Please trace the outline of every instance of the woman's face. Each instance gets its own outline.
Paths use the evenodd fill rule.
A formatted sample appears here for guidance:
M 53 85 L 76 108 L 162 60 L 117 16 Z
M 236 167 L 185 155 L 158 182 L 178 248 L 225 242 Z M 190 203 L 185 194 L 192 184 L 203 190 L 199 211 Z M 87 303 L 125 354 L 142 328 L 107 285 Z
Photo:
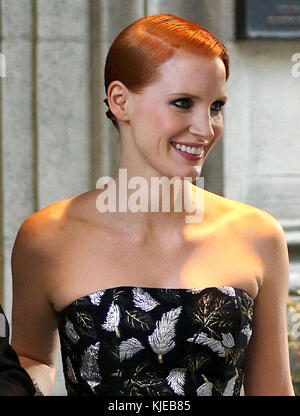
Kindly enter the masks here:
M 181 52 L 160 66 L 160 78 L 143 90 L 142 94 L 130 94 L 128 109 L 128 117 L 130 152 L 126 154 L 130 160 L 130 165 L 135 167 L 138 173 L 144 176 L 191 177 L 195 180 L 200 174 L 205 159 L 212 148 L 222 135 L 223 131 L 223 117 L 220 109 L 227 100 L 226 87 L 226 73 L 224 64 L 220 58 L 210 58 Z M 191 154 L 178 147 L 185 143 L 188 151 L 195 147 L 198 154 Z M 191 149 L 187 148 L 188 144 Z

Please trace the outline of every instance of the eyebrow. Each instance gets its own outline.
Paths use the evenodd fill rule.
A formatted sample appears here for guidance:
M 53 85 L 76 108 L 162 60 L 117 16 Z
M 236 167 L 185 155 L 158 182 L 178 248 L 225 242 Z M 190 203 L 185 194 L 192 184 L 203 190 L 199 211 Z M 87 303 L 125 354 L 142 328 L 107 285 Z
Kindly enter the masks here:
M 167 95 L 169 96 L 178 95 L 183 95 L 188 96 L 195 99 L 199 99 L 200 97 L 197 96 L 189 93 L 181 92 L 177 92 L 173 93 Z M 227 96 L 229 95 L 223 95 L 225 96 L 221 96 L 220 99 L 222 99 L 226 101 L 227 101 L 229 97 Z

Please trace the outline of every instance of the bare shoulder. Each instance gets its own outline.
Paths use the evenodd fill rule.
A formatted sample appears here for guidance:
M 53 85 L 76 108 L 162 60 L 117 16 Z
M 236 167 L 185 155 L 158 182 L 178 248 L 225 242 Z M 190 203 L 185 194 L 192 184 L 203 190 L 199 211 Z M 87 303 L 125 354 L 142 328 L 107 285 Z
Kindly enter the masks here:
M 276 246 L 282 246 L 286 245 L 285 234 L 283 228 L 278 219 L 268 212 L 258 208 L 257 208 L 240 202 L 234 203 L 237 214 L 236 219 L 238 228 L 255 243 L 258 250 L 262 253 L 268 255 L 274 250 Z
M 286 285 L 288 280 L 289 258 L 287 244 L 284 230 L 278 219 L 268 212 L 256 207 L 241 202 L 217 196 L 220 198 L 215 199 L 222 208 L 224 215 L 227 219 L 225 222 L 232 236 L 239 238 L 255 251 L 261 262 L 263 273 L 261 284 L 269 282 L 272 285 L 282 283 Z
M 215 216 L 220 222 L 226 226 L 233 238 L 235 237 L 242 238 L 247 244 L 251 244 L 259 254 L 262 260 L 265 264 L 270 263 L 274 260 L 274 256 L 286 256 L 287 246 L 284 230 L 278 219 L 268 212 L 261 209 L 242 202 L 223 197 L 209 192 L 206 197 L 209 201 L 210 206 L 216 207 L 212 211 L 218 212 Z
M 262 238 L 273 239 L 280 238 L 284 233 L 283 229 L 279 221 L 271 214 L 261 209 L 240 201 L 234 200 L 215 194 L 208 192 L 206 197 L 215 205 L 222 216 L 227 218 L 228 222 L 233 226 L 250 236 L 255 236 L 259 239 Z
M 94 193 L 94 191 L 90 191 L 62 200 L 55 202 L 32 214 L 25 219 L 18 231 L 16 242 L 20 240 L 30 244 L 30 246 L 45 250 L 49 249 L 53 249 L 52 242 L 56 247 L 62 238 L 64 238 L 68 232 L 72 231 L 74 226 L 80 222 L 91 217 L 91 215 L 88 211 L 89 201 Z
M 53 247 L 52 243 L 57 242 L 57 238 L 64 225 L 66 209 L 69 200 L 62 200 L 54 203 L 32 214 L 25 219 L 19 229 L 16 238 L 14 247 L 22 247 L 35 250 L 46 253 L 47 250 L 51 251 Z
M 39 299 L 44 301 L 44 305 L 52 302 L 52 293 L 56 283 L 57 276 L 57 272 L 59 265 L 63 265 L 67 250 L 72 250 L 72 243 L 78 240 L 74 237 L 85 228 L 82 223 L 83 218 L 87 216 L 84 201 L 88 196 L 81 194 L 67 199 L 58 201 L 32 214 L 25 219 L 19 229 L 13 246 L 11 258 L 11 264 L 14 292 L 14 297 L 18 300 L 18 292 L 24 301 L 24 294 L 28 294 L 29 298 L 32 291 L 39 294 Z M 17 304 L 21 304 L 20 300 Z
M 51 204 L 27 217 L 20 226 L 14 244 L 12 254 L 12 262 L 15 263 L 20 261 L 24 267 L 25 256 L 43 266 L 53 265 L 61 256 L 69 246 L 69 249 L 73 242 L 87 233 L 88 224 L 94 222 L 96 207 L 96 199 L 97 193 L 92 190 Z

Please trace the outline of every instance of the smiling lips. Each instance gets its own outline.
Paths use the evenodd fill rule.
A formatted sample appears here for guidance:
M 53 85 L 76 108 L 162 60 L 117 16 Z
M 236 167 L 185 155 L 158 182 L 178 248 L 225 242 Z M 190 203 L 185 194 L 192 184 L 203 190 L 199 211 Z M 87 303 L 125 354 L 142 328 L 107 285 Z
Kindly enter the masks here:
M 180 154 L 187 159 L 195 161 L 201 159 L 204 154 L 204 149 L 205 145 L 206 144 L 202 143 L 184 142 L 186 143 L 171 142 L 171 144 L 176 151 Z

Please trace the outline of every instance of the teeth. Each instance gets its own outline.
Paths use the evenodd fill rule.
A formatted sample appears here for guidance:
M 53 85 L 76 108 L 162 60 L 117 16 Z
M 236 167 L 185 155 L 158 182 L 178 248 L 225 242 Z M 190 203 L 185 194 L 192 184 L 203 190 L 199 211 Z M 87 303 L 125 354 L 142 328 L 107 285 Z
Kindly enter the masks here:
M 177 144 L 174 143 L 176 148 L 179 149 L 184 152 L 191 154 L 195 154 L 199 155 L 203 153 L 204 151 L 203 149 L 199 148 L 193 147 Z

